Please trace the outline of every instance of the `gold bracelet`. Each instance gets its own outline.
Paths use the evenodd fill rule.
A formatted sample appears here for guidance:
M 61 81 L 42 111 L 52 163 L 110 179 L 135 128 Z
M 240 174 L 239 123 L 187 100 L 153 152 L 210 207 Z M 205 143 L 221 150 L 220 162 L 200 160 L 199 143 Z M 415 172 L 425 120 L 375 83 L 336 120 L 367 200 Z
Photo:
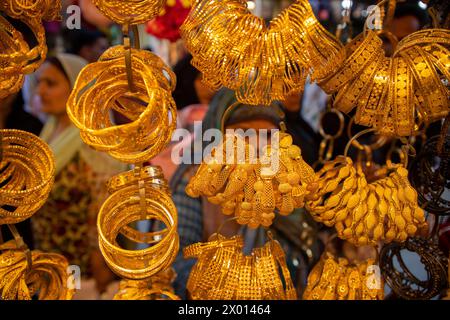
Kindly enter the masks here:
M 0 250 L 5 250 L 0 256 L 0 298 L 3 300 L 31 300 L 36 293 L 39 300 L 71 300 L 74 293 L 73 288 L 68 288 L 68 278 L 67 269 L 69 265 L 67 261 L 62 255 L 51 253 L 42 253 L 38 251 L 33 251 L 30 253 L 31 265 L 27 261 L 27 255 L 23 251 L 12 247 L 8 250 L 6 249 L 13 240 L 0 246 Z
M 186 247 L 184 251 L 185 257 L 197 257 L 198 261 L 191 270 L 187 285 L 188 296 L 192 299 L 197 300 L 214 299 L 229 300 L 236 299 L 241 300 L 252 299 L 256 300 L 285 299 L 293 299 L 297 298 L 285 260 L 285 255 L 279 243 L 275 240 L 268 241 L 263 247 L 254 249 L 251 255 L 247 256 L 243 254 L 243 240 L 241 236 L 235 236 L 229 239 L 219 234 L 216 238 L 211 240 L 207 243 L 197 244 Z M 283 285 L 282 276 L 285 280 Z
M 100 61 L 89 65 L 81 71 L 67 104 L 67 112 L 71 121 L 81 130 L 81 137 L 84 142 L 97 150 L 107 152 L 113 157 L 123 162 L 130 163 L 143 163 L 158 154 L 169 142 L 176 125 L 176 107 L 170 92 L 175 88 L 175 75 L 158 57 L 151 53 L 141 50 L 131 49 L 132 72 L 135 92 L 130 92 L 125 60 L 127 50 L 122 46 L 117 46 L 107 50 L 101 57 Z M 129 117 L 130 123 L 119 125 L 115 125 L 110 118 L 110 110 L 115 110 Z M 169 75 L 169 80 L 165 77 L 163 71 Z M 95 85 L 91 84 L 95 79 Z
M 270 26 L 266 27 L 263 20 L 251 14 L 244 0 L 211 1 L 201 0 L 193 3 L 191 11 L 181 28 L 181 34 L 188 49 L 193 55 L 192 64 L 201 71 L 207 84 L 217 89 L 223 86 L 233 89 L 236 93 L 237 100 L 243 103 L 255 105 L 268 104 L 275 100 L 284 100 L 289 95 L 302 90 L 307 76 L 312 69 L 312 61 L 325 62 L 339 52 L 340 43 L 323 28 L 314 16 L 311 6 L 306 0 L 298 0 L 272 20 Z M 325 73 L 323 68 L 317 68 L 315 74 Z
M 166 0 L 93 0 L 93 4 L 105 15 L 110 19 L 119 24 L 124 25 L 128 24 L 132 25 L 145 23 L 158 15 L 164 7 L 166 3 Z
M 99 245 L 106 262 L 113 272 L 125 278 L 135 280 L 148 278 L 169 266 L 173 261 L 178 251 L 177 217 L 176 208 L 168 194 L 163 191 L 149 185 L 145 185 L 145 201 L 143 206 L 138 185 L 132 185 L 118 190 L 109 197 L 102 206 L 98 215 Z M 154 219 L 162 221 L 168 230 L 154 233 L 151 239 L 144 239 L 148 243 L 155 244 L 148 248 L 140 250 L 126 250 L 119 247 L 115 240 L 117 236 L 125 226 L 132 222 L 145 219 Z
M 24 131 L 12 129 L 4 129 L 0 131 L 2 139 L 3 156 L 0 165 L 0 182 L 3 186 L 0 190 L 0 224 L 14 224 L 22 221 L 32 216 L 45 202 L 53 186 L 55 170 L 55 162 L 53 154 L 48 145 L 38 137 L 30 133 Z
M 353 40 L 347 46 L 342 49 L 346 54 L 346 59 L 342 64 L 340 69 L 328 78 L 317 83 L 325 92 L 330 93 L 334 92 L 353 79 L 359 76 L 362 71 L 368 66 L 369 66 L 374 59 L 379 58 L 380 52 L 382 52 L 382 40 L 371 30 L 365 38 L 362 33 Z
M 345 258 L 335 258 L 331 253 L 327 251 L 322 256 L 309 275 L 306 288 L 303 295 L 303 300 L 383 300 L 384 296 L 384 284 L 381 278 L 381 274 L 377 279 L 377 274 L 368 274 L 368 272 L 373 266 L 378 267 L 375 263 L 375 259 L 369 259 L 365 261 L 355 263 L 351 263 Z
M 139 167 L 133 170 L 128 171 L 117 175 L 110 178 L 107 183 L 107 187 L 110 194 L 124 187 L 128 186 L 132 184 L 137 184 L 138 181 L 141 180 L 145 182 L 148 181 L 152 181 L 156 182 L 156 185 L 167 185 L 167 182 L 164 182 L 164 178 L 162 170 L 159 166 L 147 166 L 143 167 Z
M 417 88 L 415 91 L 416 96 L 420 96 L 419 101 L 419 112 L 423 120 L 428 123 L 444 117 L 447 115 L 449 107 L 448 96 L 450 92 L 442 83 L 431 60 L 425 51 L 419 47 L 413 47 L 413 48 L 401 51 L 400 55 L 405 61 L 412 73 L 417 84 Z

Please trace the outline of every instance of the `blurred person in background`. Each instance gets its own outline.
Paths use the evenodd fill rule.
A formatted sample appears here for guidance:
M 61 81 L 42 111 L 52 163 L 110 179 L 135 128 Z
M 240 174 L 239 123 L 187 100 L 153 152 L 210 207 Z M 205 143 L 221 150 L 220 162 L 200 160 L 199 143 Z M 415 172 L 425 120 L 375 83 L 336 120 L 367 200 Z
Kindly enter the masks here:
M 36 92 L 39 98 L 42 111 L 48 115 L 48 119 L 41 133 L 40 137 L 48 143 L 55 156 L 56 164 L 56 171 L 55 182 L 47 202 L 32 218 L 33 235 L 36 249 L 48 252 L 55 252 L 63 254 L 68 260 L 70 265 L 76 265 L 80 267 L 82 276 L 81 289 L 76 292 L 75 299 L 97 299 L 116 278 L 106 265 L 98 248 L 96 219 L 100 206 L 107 196 L 105 183 L 109 177 L 122 171 L 126 170 L 125 166 L 103 153 L 97 152 L 84 144 L 80 137 L 79 129 L 72 124 L 66 112 L 66 104 L 77 77 L 82 68 L 86 65 L 87 61 L 77 56 L 69 54 L 60 54 L 50 58 L 37 70 L 37 85 Z
M 100 31 L 97 30 L 77 29 L 72 30 L 66 29 L 63 30 L 64 45 L 67 53 L 74 54 L 79 56 L 83 58 L 89 63 L 96 62 L 103 53 L 109 48 L 110 44 L 106 35 Z

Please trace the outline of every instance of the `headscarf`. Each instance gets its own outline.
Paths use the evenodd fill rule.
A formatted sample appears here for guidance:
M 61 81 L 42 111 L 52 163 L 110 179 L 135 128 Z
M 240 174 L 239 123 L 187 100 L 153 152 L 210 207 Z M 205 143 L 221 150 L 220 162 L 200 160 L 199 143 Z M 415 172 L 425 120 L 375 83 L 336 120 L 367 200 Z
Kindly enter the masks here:
M 79 152 L 84 161 L 96 172 L 105 174 L 116 173 L 122 170 L 125 166 L 107 155 L 93 150 L 84 144 L 80 136 L 80 132 L 78 128 L 71 123 L 61 134 L 50 142 L 49 145 L 54 154 L 56 163 L 56 175 L 70 162 L 77 152 Z M 61 53 L 54 57 L 60 62 L 69 81 L 70 88 L 73 89 L 79 73 L 89 63 L 81 57 L 71 54 Z M 40 136 L 44 141 L 48 142 L 53 133 L 56 128 L 57 122 L 55 117 L 50 115 L 43 128 Z
M 57 125 L 56 117 L 50 116 L 44 126 L 40 136 L 43 140 L 47 142 L 55 155 L 56 167 L 56 175 L 66 166 L 76 153 L 80 150 L 83 145 L 83 141 L 81 140 L 78 128 L 71 124 L 56 138 L 49 143 L 49 141 Z M 60 62 L 69 81 L 70 89 L 74 87 L 77 77 L 83 67 L 87 65 L 87 61 L 80 57 L 70 54 L 58 54 L 54 57 Z

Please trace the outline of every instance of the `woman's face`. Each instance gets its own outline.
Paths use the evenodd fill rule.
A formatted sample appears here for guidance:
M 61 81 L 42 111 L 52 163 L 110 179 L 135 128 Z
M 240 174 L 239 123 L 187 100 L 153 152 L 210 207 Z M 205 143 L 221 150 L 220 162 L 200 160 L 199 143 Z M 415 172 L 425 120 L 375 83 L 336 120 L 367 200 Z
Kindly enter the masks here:
M 48 114 L 56 116 L 66 114 L 66 104 L 71 92 L 70 84 L 65 76 L 57 67 L 47 61 L 42 66 L 37 73 L 38 82 L 36 91 L 41 101 L 41 111 Z
M 202 80 L 203 77 L 201 73 L 199 73 L 194 83 L 194 87 L 197 95 L 199 99 L 200 104 L 203 104 L 208 105 L 209 103 L 212 99 L 216 92 L 207 86 Z

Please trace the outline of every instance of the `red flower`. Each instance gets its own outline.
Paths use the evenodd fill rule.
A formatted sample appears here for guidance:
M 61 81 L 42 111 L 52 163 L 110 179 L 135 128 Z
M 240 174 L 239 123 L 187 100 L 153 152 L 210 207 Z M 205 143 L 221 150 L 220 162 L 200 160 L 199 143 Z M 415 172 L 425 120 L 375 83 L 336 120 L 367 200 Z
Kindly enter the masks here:
M 181 0 L 176 0 L 175 4 L 168 2 L 171 4 L 165 6 L 164 13 L 152 20 L 147 23 L 147 32 L 152 35 L 158 38 L 163 39 L 167 39 L 172 42 L 174 42 L 180 38 L 180 34 L 179 29 L 185 20 L 191 8 L 186 7 L 185 1 Z

